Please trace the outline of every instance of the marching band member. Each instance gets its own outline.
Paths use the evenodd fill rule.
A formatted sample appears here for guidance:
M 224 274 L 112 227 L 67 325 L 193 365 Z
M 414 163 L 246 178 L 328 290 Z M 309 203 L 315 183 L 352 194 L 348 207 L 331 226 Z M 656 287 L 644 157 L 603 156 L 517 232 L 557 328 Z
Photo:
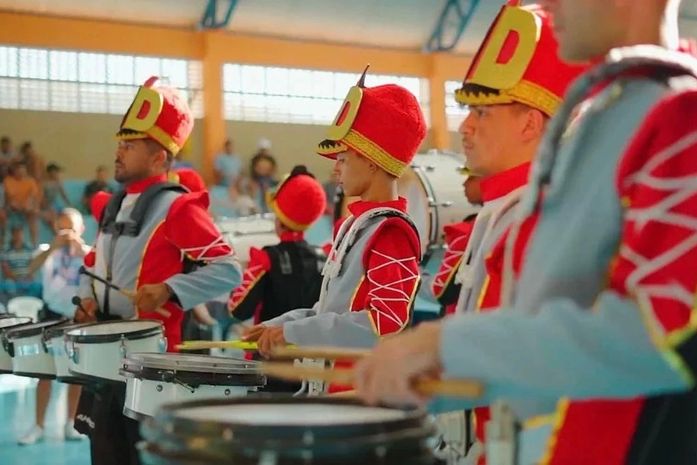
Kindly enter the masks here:
M 134 302 L 94 279 L 83 276 L 79 293 L 83 303 L 76 311 L 77 321 L 141 318 L 162 319 L 170 351 L 180 341 L 183 311 L 229 291 L 231 283 L 239 283 L 240 271 L 230 246 L 226 244 L 207 211 L 208 197 L 206 191 L 190 192 L 178 184 L 167 183 L 167 174 L 175 155 L 189 136 L 193 127 L 193 117 L 187 105 L 174 89 L 155 86 L 156 78 L 150 78 L 139 90 L 123 120 L 117 136 L 119 140 L 115 160 L 115 179 L 124 186 L 124 190 L 110 198 L 100 216 L 99 233 L 95 248 L 85 259 L 85 266 L 91 272 L 123 288 L 135 290 Z M 81 399 L 80 414 L 91 440 L 92 464 L 139 464 L 135 443 L 138 439 L 138 423 L 122 415 L 125 391 L 124 385 L 100 387 L 91 403 L 89 397 Z M 189 272 L 191 264 L 199 266 L 195 271 Z
M 363 85 L 365 73 L 357 85 L 352 87 L 328 133 L 328 138 L 319 144 L 318 153 L 335 161 L 345 195 L 361 197 L 348 206 L 350 215 L 342 224 L 337 233 L 323 273 L 324 277 L 319 301 L 311 308 L 294 310 L 250 329 L 245 336 L 247 340 L 258 340 L 260 353 L 267 354 L 276 345 L 291 343 L 370 347 L 383 335 L 399 332 L 409 325 L 415 296 L 419 283 L 419 263 L 421 255 L 418 233 L 407 213 L 407 201 L 397 195 L 397 179 L 407 168 L 425 137 L 426 127 L 418 100 L 404 88 L 391 84 L 368 88 Z
M 525 428 L 518 438 L 518 463 L 585 464 L 694 463 L 695 425 L 694 298 L 697 276 L 692 270 L 697 251 L 694 241 L 697 201 L 692 181 L 696 172 L 697 61 L 678 50 L 677 19 L 679 0 L 652 0 L 637 2 L 589 0 L 550 0 L 545 3 L 553 18 L 563 60 L 595 62 L 597 66 L 574 83 L 549 127 L 534 166 L 529 189 L 522 198 L 506 244 L 501 311 L 459 315 L 440 324 L 423 325 L 410 334 L 380 343 L 373 356 L 358 365 L 358 390 L 367 401 L 424 401 L 409 389 L 411 378 L 440 369 L 445 376 L 481 379 L 488 390 L 480 404 L 506 397 Z M 519 23 L 518 34 L 534 28 L 533 22 Z

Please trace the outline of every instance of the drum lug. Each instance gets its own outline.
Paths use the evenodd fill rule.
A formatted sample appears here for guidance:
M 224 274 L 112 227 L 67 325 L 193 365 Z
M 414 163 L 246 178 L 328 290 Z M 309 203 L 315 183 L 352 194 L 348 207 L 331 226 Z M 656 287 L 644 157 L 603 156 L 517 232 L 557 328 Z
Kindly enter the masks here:
M 126 358 L 127 354 L 127 348 L 125 342 L 126 340 L 123 334 L 122 334 L 120 339 L 120 343 L 119 350 L 122 357 L 122 358 Z
M 73 363 L 78 364 L 79 362 L 79 349 L 75 347 L 74 348 L 74 343 L 71 341 L 66 341 L 65 346 L 66 352 L 68 357 Z
M 48 344 L 49 340 L 46 337 L 46 332 L 43 332 L 42 335 L 41 340 L 41 344 L 43 349 L 45 353 L 49 353 L 49 349 Z
M 159 340 L 158 343 L 158 347 L 160 352 L 162 353 L 166 352 L 167 346 L 167 338 L 166 336 L 162 336 Z
M 176 375 L 172 377 L 172 381 L 177 384 L 183 387 L 192 393 L 192 394 L 195 393 L 196 389 L 193 387 L 183 382 L 176 378 Z

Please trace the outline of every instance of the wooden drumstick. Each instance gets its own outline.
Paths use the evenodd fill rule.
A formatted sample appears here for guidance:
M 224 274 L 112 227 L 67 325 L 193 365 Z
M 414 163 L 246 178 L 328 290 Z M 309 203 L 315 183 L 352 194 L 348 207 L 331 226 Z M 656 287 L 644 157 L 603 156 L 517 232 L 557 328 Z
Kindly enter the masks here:
M 285 359 L 293 359 L 312 358 L 332 360 L 340 359 L 351 360 L 358 360 L 370 354 L 370 350 L 360 349 L 351 349 L 335 347 L 289 346 L 277 346 L 272 349 L 271 354 L 272 358 Z
M 352 369 L 336 369 L 330 370 L 326 369 L 297 366 L 288 363 L 264 362 L 259 365 L 262 373 L 268 376 L 291 381 L 316 380 L 331 383 L 346 385 L 352 384 L 354 380 L 354 373 Z M 421 395 L 432 396 L 439 395 L 443 396 L 469 398 L 478 398 L 484 393 L 484 387 L 480 382 L 472 380 L 444 379 L 419 379 L 414 382 L 414 387 Z

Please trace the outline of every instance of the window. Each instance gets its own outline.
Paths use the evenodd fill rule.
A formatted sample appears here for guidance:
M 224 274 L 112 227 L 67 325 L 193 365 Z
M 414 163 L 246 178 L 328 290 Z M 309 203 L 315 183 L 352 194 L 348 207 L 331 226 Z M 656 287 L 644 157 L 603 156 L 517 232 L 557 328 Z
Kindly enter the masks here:
M 288 123 L 321 124 L 330 124 L 335 116 L 350 87 L 356 84 L 358 78 L 357 74 L 298 69 L 230 64 L 225 64 L 223 70 L 224 114 L 226 119 L 237 120 Z M 428 89 L 427 80 L 418 78 L 367 74 L 366 83 L 367 87 L 387 83 L 398 83 L 415 94 L 428 120 Z
M 455 91 L 462 86 L 462 83 L 458 81 L 445 81 L 446 105 L 446 117 L 449 131 L 457 131 L 464 118 L 468 115 L 469 111 L 466 106 L 459 104 L 455 99 Z
M 157 75 L 170 85 L 176 87 L 189 102 L 195 117 L 203 117 L 201 67 L 199 62 L 189 60 L 109 54 L 0 46 L 0 108 L 75 112 L 125 114 L 139 85 L 151 76 Z

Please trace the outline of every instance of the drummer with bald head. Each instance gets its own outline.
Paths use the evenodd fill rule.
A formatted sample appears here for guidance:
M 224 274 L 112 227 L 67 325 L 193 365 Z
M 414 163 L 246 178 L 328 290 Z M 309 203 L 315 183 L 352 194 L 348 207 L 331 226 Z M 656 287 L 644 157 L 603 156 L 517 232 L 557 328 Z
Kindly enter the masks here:
M 318 154 L 335 161 L 344 195 L 360 197 L 358 201 L 349 205 L 349 215 L 337 231 L 323 274 L 323 281 L 319 299 L 311 308 L 297 309 L 248 330 L 243 338 L 250 341 L 258 341 L 260 353 L 267 354 L 275 346 L 289 343 L 303 345 L 336 345 L 350 347 L 371 347 L 384 335 L 398 333 L 410 325 L 414 299 L 419 283 L 420 242 L 417 230 L 407 212 L 407 200 L 398 195 L 397 182 L 415 155 L 426 134 L 426 126 L 417 98 L 404 88 L 393 84 L 370 87 L 364 85 L 365 72 L 357 85 L 351 88 L 324 140 L 318 146 Z

